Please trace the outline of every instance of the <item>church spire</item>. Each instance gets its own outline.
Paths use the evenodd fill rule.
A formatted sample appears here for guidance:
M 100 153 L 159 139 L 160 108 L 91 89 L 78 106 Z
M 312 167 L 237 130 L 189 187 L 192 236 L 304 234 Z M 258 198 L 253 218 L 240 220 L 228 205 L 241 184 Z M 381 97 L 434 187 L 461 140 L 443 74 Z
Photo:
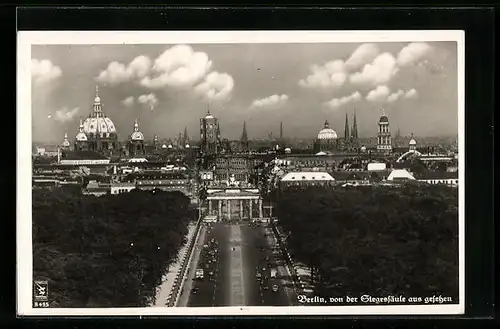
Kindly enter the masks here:
M 139 128 L 137 117 L 135 120 L 134 127 L 134 131 L 136 132 L 140 131 L 139 130 L 138 126 Z
M 352 138 L 355 140 L 359 139 L 358 138 L 357 119 L 356 121 L 356 111 L 354 111 L 353 122 L 352 131 L 351 129 Z
M 189 139 L 188 136 L 187 130 L 187 126 L 185 126 L 183 137 L 184 146 L 185 145 L 186 145 Z
M 82 119 L 80 117 L 79 132 L 82 133 L 83 133 L 83 130 L 84 128 Z
M 348 120 L 348 116 L 346 112 L 345 121 L 344 136 L 345 140 L 348 140 L 350 138 L 349 127 Z
M 241 137 L 241 141 L 244 142 L 248 141 L 248 139 L 246 127 L 246 121 L 244 121 L 243 126 L 242 134 Z

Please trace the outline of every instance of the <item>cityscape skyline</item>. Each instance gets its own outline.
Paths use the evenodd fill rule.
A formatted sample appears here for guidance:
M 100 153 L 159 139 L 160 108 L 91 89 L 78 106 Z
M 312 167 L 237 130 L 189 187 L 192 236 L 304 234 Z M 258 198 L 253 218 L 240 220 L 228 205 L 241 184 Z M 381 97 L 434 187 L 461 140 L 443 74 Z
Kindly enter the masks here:
M 456 135 L 458 127 L 456 42 L 404 43 L 264 44 L 127 45 L 38 45 L 32 47 L 32 106 L 33 140 L 39 142 L 58 142 L 67 133 L 72 140 L 78 131 L 78 121 L 91 114 L 96 85 L 99 85 L 103 106 L 103 112 L 115 122 L 119 138 L 123 140 L 132 133 L 135 119 L 139 120 L 140 129 L 149 140 L 156 134 L 161 138 L 168 138 L 187 128 L 191 138 L 197 141 L 198 119 L 205 115 L 208 105 L 212 114 L 220 120 L 222 135 L 232 141 L 240 138 L 245 120 L 249 139 L 263 139 L 270 134 L 279 135 L 279 124 L 283 122 L 285 137 L 314 138 L 326 119 L 339 135 L 343 135 L 346 112 L 351 122 L 355 110 L 360 139 L 375 136 L 381 107 L 387 112 L 393 133 L 399 128 L 405 136 L 412 132 L 417 136 L 439 136 Z

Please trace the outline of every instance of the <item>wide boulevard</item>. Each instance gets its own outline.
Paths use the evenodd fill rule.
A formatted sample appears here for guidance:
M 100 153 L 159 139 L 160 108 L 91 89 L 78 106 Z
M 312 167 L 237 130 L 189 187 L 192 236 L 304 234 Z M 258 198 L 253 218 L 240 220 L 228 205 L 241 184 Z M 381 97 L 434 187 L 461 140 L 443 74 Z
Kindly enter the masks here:
M 200 237 L 194 251 L 193 257 L 182 293 L 179 306 L 197 307 L 230 306 L 280 306 L 297 305 L 289 272 L 283 260 L 284 258 L 277 247 L 275 238 L 267 223 L 253 223 L 242 221 L 205 224 L 200 233 Z M 204 274 L 202 279 L 194 277 L 197 269 L 203 269 Z M 271 278 L 271 269 L 276 269 L 276 278 Z

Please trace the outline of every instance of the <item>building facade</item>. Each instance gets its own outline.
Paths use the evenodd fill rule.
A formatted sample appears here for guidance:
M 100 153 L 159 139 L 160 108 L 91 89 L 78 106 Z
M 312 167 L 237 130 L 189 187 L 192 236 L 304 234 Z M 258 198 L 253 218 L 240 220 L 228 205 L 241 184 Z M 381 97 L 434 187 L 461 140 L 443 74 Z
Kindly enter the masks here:
M 226 181 L 232 176 L 234 176 L 236 180 L 246 182 L 248 182 L 250 174 L 252 174 L 253 166 L 252 166 L 254 162 L 249 157 L 245 155 L 231 154 L 224 154 L 217 156 L 215 162 L 215 179 L 219 181 Z

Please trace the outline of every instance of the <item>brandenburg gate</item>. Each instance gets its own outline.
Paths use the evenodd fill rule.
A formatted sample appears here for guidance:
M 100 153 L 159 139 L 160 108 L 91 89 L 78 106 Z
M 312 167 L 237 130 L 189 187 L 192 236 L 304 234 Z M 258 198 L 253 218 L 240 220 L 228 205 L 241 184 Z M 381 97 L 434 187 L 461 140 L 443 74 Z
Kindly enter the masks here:
M 263 211 L 262 200 L 258 189 L 249 185 L 244 185 L 236 182 L 232 176 L 226 184 L 221 184 L 217 186 L 212 185 L 207 190 L 207 195 L 206 200 L 207 204 L 208 214 L 212 216 L 216 215 L 220 220 L 224 219 L 228 220 L 237 219 L 247 219 L 251 220 L 255 218 L 263 219 Z

